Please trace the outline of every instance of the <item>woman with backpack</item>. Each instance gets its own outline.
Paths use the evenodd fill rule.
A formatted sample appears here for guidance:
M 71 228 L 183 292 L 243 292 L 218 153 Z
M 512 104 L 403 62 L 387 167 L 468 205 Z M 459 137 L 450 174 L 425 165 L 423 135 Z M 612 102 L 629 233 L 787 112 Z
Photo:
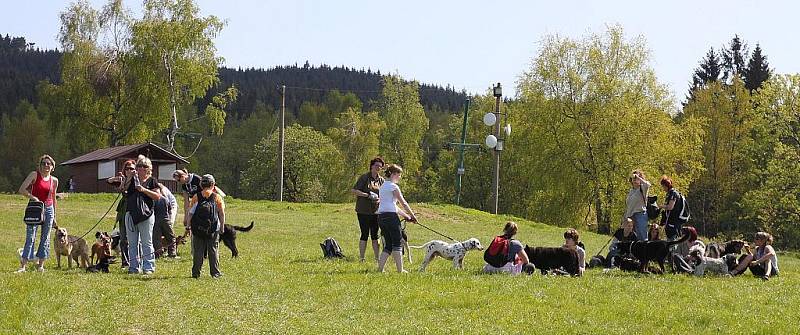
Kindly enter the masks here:
M 213 175 L 207 174 L 202 176 L 200 185 L 202 189 L 191 200 L 190 208 L 187 214 L 187 230 L 191 230 L 192 239 L 193 257 L 192 278 L 199 278 L 205 256 L 207 256 L 209 261 L 210 275 L 214 278 L 220 278 L 222 274 L 219 269 L 219 235 L 223 232 L 225 221 L 225 206 L 222 197 L 214 191 L 216 183 Z
M 371 237 L 372 247 L 376 262 L 380 255 L 378 239 L 378 220 L 376 212 L 378 208 L 379 201 L 378 192 L 384 180 L 379 173 L 385 164 L 381 157 L 376 157 L 370 161 L 370 171 L 364 175 L 360 176 L 351 190 L 351 193 L 357 197 L 356 202 L 355 209 L 359 223 L 360 230 L 359 251 L 359 260 L 364 263 L 368 236 Z
M 140 154 L 136 160 L 135 171 L 125 170 L 126 179 L 124 188 L 127 192 L 126 199 L 125 232 L 128 240 L 129 274 L 138 274 L 142 270 L 145 275 L 152 274 L 155 270 L 155 252 L 153 244 L 153 229 L 155 221 L 154 212 L 154 202 L 160 199 L 161 195 L 159 185 L 152 176 L 152 160 Z
M 23 182 L 18 191 L 22 195 L 29 199 L 29 206 L 31 202 L 39 202 L 43 203 L 43 221 L 39 224 L 26 224 L 26 236 L 24 246 L 20 254 L 20 268 L 15 272 L 20 273 L 25 272 L 27 263 L 35 258 L 38 258 L 38 271 L 43 273 L 45 260 L 49 257 L 50 231 L 56 220 L 56 199 L 55 195 L 58 188 L 58 179 L 51 174 L 55 167 L 55 161 L 50 155 L 44 155 L 39 158 L 36 170 L 31 172 Z M 35 239 L 39 228 L 41 228 L 41 234 L 39 246 L 35 254 L 34 253 Z
M 534 269 L 529 263 L 529 259 L 521 242 L 512 238 L 518 233 L 518 227 L 516 223 L 510 221 L 505 224 L 503 230 L 503 234 L 496 237 L 484 253 L 484 258 L 487 262 L 483 269 L 483 273 L 509 273 L 513 275 L 519 274 L 524 270 L 528 273 L 532 273 Z M 495 259 L 501 258 L 499 262 Z
M 188 215 L 190 199 L 200 192 L 202 190 L 201 183 L 201 177 L 196 174 L 190 173 L 184 168 L 184 169 L 175 170 L 172 175 L 173 179 L 178 183 L 182 191 L 184 200 L 184 225 L 188 225 Z M 214 185 L 214 192 L 223 198 L 227 195 L 218 187 Z
M 383 233 L 386 240 L 384 248 L 378 260 L 378 271 L 383 273 L 385 264 L 390 254 L 393 258 L 398 272 L 403 273 L 408 272 L 403 269 L 403 257 L 402 253 L 403 247 L 401 242 L 402 238 L 400 215 L 410 222 L 416 222 L 417 218 L 402 195 L 400 188 L 398 184 L 402 176 L 403 171 L 401 167 L 395 164 L 391 164 L 386 168 L 385 175 L 386 179 L 379 189 L 379 205 L 377 211 L 379 225 Z M 398 201 L 402 206 L 404 210 L 400 210 L 397 205 Z
M 684 204 L 681 195 L 674 189 L 672 179 L 663 174 L 660 181 L 662 188 L 666 193 L 664 204 L 658 206 L 665 211 L 662 217 L 662 224 L 665 228 L 667 239 L 671 241 L 677 239 L 683 223 L 679 217 Z
M 623 224 L 628 217 L 634 221 L 634 228 L 638 239 L 643 241 L 648 239 L 648 218 L 646 210 L 647 202 L 647 196 L 651 183 L 645 179 L 645 174 L 639 169 L 633 171 L 629 178 L 631 188 L 626 197 L 626 209 L 625 214 L 622 219 Z

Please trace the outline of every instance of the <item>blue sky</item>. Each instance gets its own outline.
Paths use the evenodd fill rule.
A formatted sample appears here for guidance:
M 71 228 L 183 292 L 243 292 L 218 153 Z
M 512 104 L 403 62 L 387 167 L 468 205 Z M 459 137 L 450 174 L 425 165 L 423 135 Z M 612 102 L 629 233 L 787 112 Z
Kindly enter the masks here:
M 473 92 L 481 92 L 495 82 L 501 82 L 511 95 L 518 76 L 527 69 L 543 37 L 555 33 L 565 36 L 579 37 L 589 31 L 603 31 L 608 24 L 622 24 L 628 36 L 644 35 L 652 52 L 651 61 L 660 81 L 670 86 L 677 100 L 683 98 L 693 70 L 710 47 L 719 48 L 737 34 L 753 47 L 759 42 L 772 67 L 779 73 L 800 73 L 800 38 L 797 32 L 800 3 L 791 1 L 566 1 L 363 1 L 215 1 L 203 0 L 198 2 L 204 15 L 213 14 L 229 21 L 217 41 L 219 54 L 226 59 L 225 66 L 268 67 L 305 62 L 375 69 L 428 83 L 447 85 Z M 58 14 L 69 2 L 47 1 L 4 1 L 1 8 L 7 9 L 0 22 L 0 33 L 25 36 L 39 47 L 55 48 L 59 26 Z M 141 6 L 141 1 L 127 1 L 127 5 L 134 9 Z M 92 0 L 97 7 L 106 2 Z

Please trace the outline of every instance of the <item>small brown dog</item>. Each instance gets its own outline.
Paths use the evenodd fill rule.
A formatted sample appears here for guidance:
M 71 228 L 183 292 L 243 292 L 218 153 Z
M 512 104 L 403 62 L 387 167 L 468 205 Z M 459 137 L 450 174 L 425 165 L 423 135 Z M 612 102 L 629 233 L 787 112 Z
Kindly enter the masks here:
M 74 260 L 77 266 L 84 268 L 88 268 L 89 258 L 89 247 L 84 239 L 68 235 L 66 228 L 58 228 L 56 232 L 56 242 L 54 247 L 57 257 L 57 267 L 61 268 L 61 256 L 67 256 L 68 268 L 72 268 L 72 260 Z
M 96 242 L 92 245 L 91 249 L 90 262 L 91 265 L 97 265 L 102 259 L 111 258 L 111 252 L 110 254 L 112 238 L 105 232 L 97 232 L 95 236 L 96 236 Z
M 189 230 L 186 230 L 183 236 L 176 236 L 174 241 L 175 247 L 175 254 L 178 255 L 178 247 L 187 243 L 187 240 L 189 236 Z M 167 245 L 165 240 L 162 235 L 161 240 L 162 238 L 162 246 L 166 246 Z
M 649 224 L 648 235 L 648 239 L 652 241 L 659 240 L 661 240 L 660 235 L 660 226 L 655 223 L 651 223 L 653 224 Z

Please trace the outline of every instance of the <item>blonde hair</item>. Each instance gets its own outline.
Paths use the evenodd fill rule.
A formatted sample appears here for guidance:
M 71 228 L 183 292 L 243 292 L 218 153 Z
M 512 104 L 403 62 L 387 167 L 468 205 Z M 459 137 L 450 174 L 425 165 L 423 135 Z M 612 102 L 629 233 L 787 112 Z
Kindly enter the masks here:
M 151 160 L 143 155 L 139 155 L 137 158 L 136 165 L 138 167 L 142 166 L 147 168 L 147 176 L 151 176 L 152 174 L 152 164 Z
M 36 166 L 37 171 L 41 173 L 42 171 L 41 167 L 42 165 L 41 163 L 46 160 L 48 160 L 51 164 L 54 170 L 55 168 L 55 162 L 53 158 L 49 155 L 47 154 L 41 155 L 37 163 L 37 168 Z
M 179 169 L 174 171 L 172 174 L 173 179 L 176 179 L 181 178 L 188 175 L 188 171 L 184 168 L 183 169 Z
M 518 227 L 516 223 L 512 221 L 508 221 L 505 225 L 503 229 L 503 235 L 507 237 L 508 238 L 510 238 L 517 234 L 518 230 Z

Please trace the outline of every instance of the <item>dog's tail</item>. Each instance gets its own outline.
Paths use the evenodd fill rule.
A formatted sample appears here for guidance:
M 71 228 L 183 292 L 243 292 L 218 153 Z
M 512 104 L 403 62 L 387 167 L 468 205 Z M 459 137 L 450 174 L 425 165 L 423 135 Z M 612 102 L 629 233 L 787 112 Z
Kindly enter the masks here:
M 254 224 L 254 221 L 251 221 L 250 225 L 246 227 L 234 226 L 232 224 L 233 229 L 244 232 L 248 232 L 249 231 L 253 228 Z
M 432 242 L 428 242 L 420 246 L 411 246 L 409 245 L 410 248 L 419 249 L 423 249 L 428 247 Z
M 687 241 L 689 237 L 689 234 L 685 232 L 684 232 L 683 236 L 679 239 L 674 241 L 667 242 L 667 245 L 668 247 L 674 245 Z

